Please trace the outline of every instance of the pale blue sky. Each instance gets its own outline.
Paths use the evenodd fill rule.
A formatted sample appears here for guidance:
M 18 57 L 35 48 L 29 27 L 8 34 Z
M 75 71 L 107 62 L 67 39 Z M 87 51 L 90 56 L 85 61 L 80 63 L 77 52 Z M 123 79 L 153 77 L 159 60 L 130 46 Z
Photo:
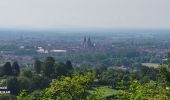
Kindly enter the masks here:
M 93 27 L 116 28 L 170 28 L 170 0 L 0 0 L 0 27 L 18 27 L 16 28 L 24 27 L 45 28 L 66 27 Z

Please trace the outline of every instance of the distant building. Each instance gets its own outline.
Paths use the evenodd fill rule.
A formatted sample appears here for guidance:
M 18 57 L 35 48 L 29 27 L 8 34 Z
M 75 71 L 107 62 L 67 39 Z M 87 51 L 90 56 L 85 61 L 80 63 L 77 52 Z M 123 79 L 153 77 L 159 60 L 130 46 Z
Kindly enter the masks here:
M 68 51 L 64 50 L 60 50 L 54 49 L 49 52 L 58 53 L 66 53 Z
M 21 46 L 18 48 L 23 49 L 25 48 L 25 46 Z
M 93 44 L 90 37 L 84 37 L 83 43 L 82 44 L 84 48 L 88 48 L 95 47 L 96 44 L 94 42 Z
M 38 47 L 38 48 L 37 52 L 40 53 L 49 53 L 48 50 L 43 49 L 42 47 Z

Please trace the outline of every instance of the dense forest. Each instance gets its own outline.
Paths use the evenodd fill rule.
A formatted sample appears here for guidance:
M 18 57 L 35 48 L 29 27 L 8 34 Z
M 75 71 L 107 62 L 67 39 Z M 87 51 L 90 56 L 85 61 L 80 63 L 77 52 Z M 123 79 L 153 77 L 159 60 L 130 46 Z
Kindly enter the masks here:
M 80 68 L 73 67 L 71 60 L 66 60 L 66 62 L 58 62 L 51 56 L 47 57 L 43 60 L 35 59 L 34 66 L 32 67 L 20 67 L 18 62 L 7 62 L 1 67 L 0 72 L 1 77 L 0 82 L 1 89 L 0 100 L 60 100 L 169 100 L 170 98 L 170 53 L 168 53 L 168 64 L 160 64 L 157 68 L 145 66 L 141 64 L 136 63 L 128 70 L 110 68 L 100 65 L 92 67 L 85 65 Z

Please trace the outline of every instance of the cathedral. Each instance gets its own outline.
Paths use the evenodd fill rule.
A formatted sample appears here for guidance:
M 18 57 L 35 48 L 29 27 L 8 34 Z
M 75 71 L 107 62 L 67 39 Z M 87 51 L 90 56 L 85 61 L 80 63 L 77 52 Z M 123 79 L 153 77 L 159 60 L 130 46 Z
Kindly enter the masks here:
M 93 44 L 90 37 L 84 37 L 83 44 L 82 44 L 84 48 L 90 48 L 95 47 L 95 46 L 94 42 Z

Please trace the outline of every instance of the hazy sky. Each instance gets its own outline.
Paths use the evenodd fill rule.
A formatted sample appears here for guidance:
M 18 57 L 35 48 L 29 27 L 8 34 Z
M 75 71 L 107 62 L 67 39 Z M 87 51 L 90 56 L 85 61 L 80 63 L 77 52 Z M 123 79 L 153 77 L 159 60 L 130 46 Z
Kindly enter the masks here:
M 121 28 L 170 28 L 170 0 L 0 0 L 0 27 L 18 27 L 16 28 L 25 27 L 47 28 L 64 27 L 88 27 Z

